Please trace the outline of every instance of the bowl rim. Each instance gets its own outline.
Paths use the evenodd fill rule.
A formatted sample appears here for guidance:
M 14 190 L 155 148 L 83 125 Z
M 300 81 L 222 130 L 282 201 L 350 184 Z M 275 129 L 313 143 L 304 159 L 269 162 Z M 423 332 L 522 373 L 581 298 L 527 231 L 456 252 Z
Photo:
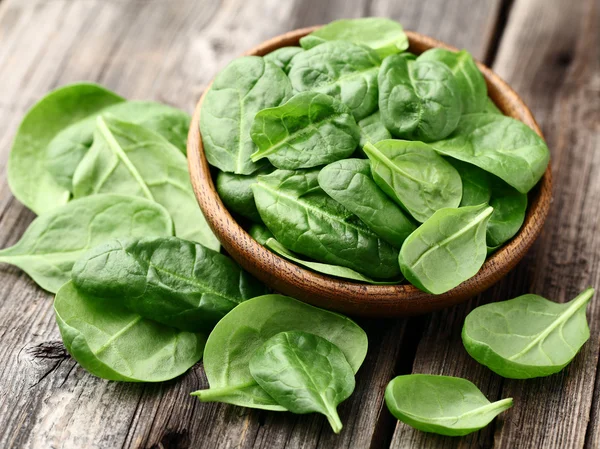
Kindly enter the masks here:
M 433 295 L 422 291 L 410 284 L 390 285 L 373 285 L 350 281 L 321 274 L 302 267 L 272 252 L 254 240 L 230 214 L 217 193 L 211 174 L 211 170 L 204 153 L 199 124 L 202 103 L 209 88 L 209 84 L 198 101 L 190 126 L 187 148 L 189 169 L 193 188 L 200 207 L 209 225 L 227 252 L 245 269 L 275 290 L 317 306 L 353 315 L 378 317 L 403 316 L 424 313 L 456 304 L 476 295 L 490 287 L 516 266 L 539 235 L 549 211 L 552 192 L 552 175 L 550 162 L 541 180 L 528 195 L 528 207 L 524 222 L 518 233 L 485 261 L 478 273 L 451 290 L 440 295 Z M 529 109 L 515 91 L 486 65 L 476 61 L 486 80 L 489 95 L 504 114 L 522 121 L 543 138 L 543 134 Z M 291 31 L 267 40 L 243 54 L 262 56 L 278 48 L 291 45 L 296 46 L 300 38 L 321 26 L 312 26 Z M 414 32 L 406 31 L 410 43 L 409 51 L 419 54 L 433 46 L 454 51 L 458 49 L 436 39 Z

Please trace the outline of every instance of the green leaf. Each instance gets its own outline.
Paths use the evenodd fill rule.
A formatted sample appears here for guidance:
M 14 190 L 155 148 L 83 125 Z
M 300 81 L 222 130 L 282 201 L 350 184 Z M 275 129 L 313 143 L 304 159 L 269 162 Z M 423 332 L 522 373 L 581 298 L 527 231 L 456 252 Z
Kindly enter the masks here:
M 400 209 L 377 185 L 371 175 L 371 166 L 369 161 L 360 159 L 346 159 L 328 165 L 322 169 L 318 176 L 319 185 L 326 193 L 360 218 L 374 232 L 393 246 L 400 248 L 405 239 L 415 230 L 416 226 Z
M 218 250 L 220 245 L 207 224 L 194 196 L 188 172 L 186 158 L 180 151 L 161 136 L 138 125 L 120 121 L 112 117 L 98 117 L 93 145 L 78 167 L 74 177 L 73 191 L 75 199 L 100 193 L 113 193 L 140 196 L 163 205 L 169 212 L 174 220 L 176 236 L 198 242 L 212 249 Z
M 276 168 L 291 169 L 309 168 L 324 165 L 349 156 L 353 153 L 359 141 L 360 131 L 348 107 L 328 95 L 312 92 L 304 92 L 296 95 L 281 106 L 262 110 L 256 114 L 250 132 L 252 139 L 259 149 L 250 158 L 255 162 L 266 157 Z
M 310 49 L 327 41 L 344 41 L 367 46 L 375 50 L 382 58 L 392 54 L 401 52 L 407 49 L 409 45 L 408 39 L 400 24 L 392 20 L 385 18 L 367 17 L 369 18 L 348 19 L 344 19 L 333 21 L 300 39 L 300 45 L 306 49 Z
M 387 140 L 392 138 L 390 133 L 382 122 L 380 111 L 376 111 L 376 112 L 359 121 L 358 125 L 360 129 L 360 136 L 359 147 L 362 148 L 367 143 L 376 143 L 382 140 Z
M 460 118 L 462 109 L 459 86 L 452 72 L 445 64 L 435 61 L 424 61 L 419 59 L 412 61 L 402 55 L 391 55 L 384 60 L 378 76 L 379 88 L 379 107 L 382 119 L 386 127 L 394 136 L 411 140 L 432 141 L 443 139 L 455 130 Z
M 225 205 L 229 210 L 234 212 L 255 222 L 260 222 L 261 219 L 255 204 L 254 197 L 251 187 L 257 180 L 258 176 L 268 174 L 275 169 L 269 164 L 250 175 L 238 175 L 233 173 L 219 172 L 216 179 L 216 186 L 218 194 Z
M 137 124 L 161 135 L 185 154 L 186 150 L 187 134 L 189 129 L 190 117 L 187 113 L 159 103 L 151 102 L 133 101 L 119 103 L 102 109 L 98 114 L 94 114 L 69 126 L 57 134 L 48 145 L 47 152 L 47 168 L 60 185 L 71 192 L 72 188 L 73 176 L 77 167 L 93 143 L 94 131 L 96 127 L 98 115 L 106 116 L 109 114 L 116 119 Z
M 554 303 L 538 295 L 526 294 L 510 300 L 483 305 L 473 310 L 466 318 L 462 332 L 462 338 L 466 350 L 477 361 L 503 377 L 521 379 L 547 376 L 558 372 L 568 365 L 589 338 L 590 334 L 586 318 L 586 307 L 594 293 L 594 289 L 589 288 L 567 303 Z
M 494 211 L 490 218 L 487 228 L 487 243 L 488 247 L 497 247 L 505 243 L 517 234 L 523 224 L 525 218 L 528 202 L 527 195 L 519 192 L 494 176 L 492 179 L 492 192 L 490 204 L 494 209 Z
M 263 245 L 277 254 L 291 261 L 315 271 L 323 274 L 357 281 L 375 285 L 392 285 L 399 284 L 402 280 L 402 278 L 392 281 L 376 281 L 357 272 L 351 269 L 346 267 L 304 260 L 299 258 L 273 238 L 269 237 L 264 241 Z M 263 237 L 260 234 L 258 238 Z
M 386 404 L 391 413 L 399 420 L 419 430 L 449 436 L 462 436 L 476 431 L 486 426 L 500 413 L 513 406 L 512 398 L 504 399 L 491 403 L 474 384 L 465 379 L 455 377 L 418 374 L 413 374 L 395 377 L 388 385 L 385 392 Z
M 257 183 L 252 185 L 257 207 L 263 221 L 279 242 L 290 250 L 324 263 L 344 266 L 374 278 L 387 279 L 396 277 L 400 274 L 397 259 L 398 250 L 384 241 L 368 228 L 353 214 L 326 194 L 318 185 L 318 169 L 293 171 L 277 170 L 269 175 L 259 177 Z
M 208 331 L 227 313 L 242 301 L 267 293 L 265 287 L 243 270 L 230 258 L 198 244 L 173 237 L 163 238 L 114 239 L 96 247 L 84 254 L 73 266 L 72 277 L 74 284 L 81 292 L 99 298 L 106 303 L 108 309 L 115 302 L 129 310 L 142 316 L 172 327 L 192 332 Z
M 288 73 L 293 59 L 297 54 L 302 52 L 305 50 L 300 47 L 289 46 L 277 49 L 270 53 L 264 56 L 264 60 L 271 62 L 281 69 L 286 73 Z
M 457 170 L 461 178 L 463 191 L 460 206 L 474 206 L 490 202 L 492 193 L 491 184 L 491 177 L 488 173 L 476 166 L 451 158 L 445 159 Z
M 339 348 L 324 338 L 306 332 L 292 331 L 278 333 L 265 342 L 254 354 L 250 360 L 249 366 L 252 377 L 277 403 L 293 413 L 302 414 L 316 412 L 324 414 L 336 434 L 342 430 L 342 424 L 336 409 L 337 405 L 349 397 L 355 388 L 354 373 L 343 353 Z
M 251 138 L 249 133 L 255 114 L 263 109 L 281 105 L 292 96 L 292 88 L 286 74 L 276 65 L 257 56 L 246 56 L 234 60 L 217 75 L 203 101 L 200 119 L 200 125 L 205 153 L 209 163 L 223 171 L 246 175 L 251 174 L 264 165 L 251 162 L 250 157 L 257 149 Z
M 22 269 L 42 288 L 54 293 L 66 282 L 69 281 L 72 267 L 78 258 L 88 250 L 107 240 L 118 237 L 169 236 L 173 234 L 173 223 L 167 211 L 159 204 L 140 198 L 108 194 L 93 196 L 76 200 L 42 215 L 33 221 L 19 242 L 13 246 L 0 251 L 0 262 L 12 264 Z
M 143 318 L 116 305 L 107 308 L 104 303 L 84 294 L 76 289 L 72 282 L 68 282 L 57 293 L 54 304 L 57 323 L 65 346 L 78 363 L 93 375 L 109 380 L 135 382 L 160 382 L 172 379 L 182 374 L 201 359 L 206 337 L 202 334 L 180 331 Z
M 485 108 L 484 112 L 492 114 L 500 115 L 504 115 L 503 113 L 493 101 L 488 97 L 486 101 Z
M 446 139 L 430 144 L 439 153 L 474 165 L 497 176 L 522 193 L 527 193 L 540 180 L 546 169 L 549 161 L 549 151 L 544 140 L 525 124 L 512 118 L 494 114 L 482 113 L 464 115 L 455 131 Z
M 320 309 L 282 295 L 266 295 L 243 302 L 226 315 L 215 327 L 208 339 L 204 355 L 204 369 L 210 385 L 210 389 L 197 391 L 192 394 L 204 402 L 222 402 L 261 409 L 285 411 L 285 408 L 280 405 L 259 386 L 250 373 L 249 362 L 255 351 L 259 348 L 270 338 L 281 332 L 294 331 L 304 331 L 322 337 L 340 349 L 356 374 L 366 355 L 368 342 L 365 332 L 351 320 L 339 314 Z
M 26 206 L 38 214 L 51 210 L 66 203 L 70 198 L 69 190 L 59 185 L 47 169 L 47 159 L 46 149 L 51 140 L 62 130 L 73 123 L 95 114 L 113 104 L 125 101 L 122 97 L 95 84 L 87 83 L 78 83 L 62 87 L 51 92 L 36 103 L 26 114 L 17 131 L 9 157 L 7 171 L 8 182 L 14 196 Z
M 295 56 L 289 75 L 293 89 L 297 92 L 311 91 L 323 93 L 338 99 L 350 108 L 356 120 L 361 120 L 377 110 L 378 92 L 377 75 L 381 61 L 378 55 L 372 50 L 366 47 L 342 41 L 327 42 Z
M 402 272 L 408 281 L 420 289 L 433 294 L 441 294 L 457 286 L 477 273 L 485 261 L 487 253 L 486 242 L 486 227 L 494 208 L 485 205 L 465 207 L 441 209 L 409 236 L 402 246 L 399 257 L 399 262 Z
M 450 207 L 456 207 L 460 204 L 462 193 L 462 182 L 459 174 L 452 166 L 425 143 L 399 140 L 385 140 L 374 145 L 368 144 L 363 148 L 370 161 L 373 178 L 377 184 L 388 196 L 405 209 L 419 222 L 424 222 L 439 209 Z
M 456 52 L 440 48 L 433 48 L 421 54 L 418 58 L 419 61 L 438 61 L 448 66 L 453 73 L 458 86 L 462 105 L 462 110 L 463 114 L 478 112 L 485 112 L 487 100 L 487 87 L 485 79 L 476 64 L 472 56 L 468 51 L 464 50 Z
M 262 245 L 266 244 L 267 240 L 274 237 L 273 235 L 264 224 L 260 223 L 256 223 L 251 226 L 248 232 L 250 236 L 256 240 L 256 241 Z

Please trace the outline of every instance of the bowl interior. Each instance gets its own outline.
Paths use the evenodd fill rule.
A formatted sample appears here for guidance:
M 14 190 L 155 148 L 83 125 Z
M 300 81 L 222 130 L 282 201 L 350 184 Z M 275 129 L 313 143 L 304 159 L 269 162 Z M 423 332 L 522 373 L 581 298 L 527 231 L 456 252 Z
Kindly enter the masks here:
M 229 254 L 245 269 L 275 290 L 315 305 L 351 315 L 386 317 L 418 314 L 453 305 L 484 291 L 503 277 L 522 259 L 539 234 L 548 213 L 551 197 L 551 172 L 549 166 L 538 185 L 529 193 L 529 205 L 524 223 L 519 233 L 499 250 L 488 258 L 478 273 L 452 290 L 440 295 L 433 295 L 423 292 L 411 285 L 370 285 L 338 279 L 307 270 L 280 257 L 256 242 L 231 215 L 218 196 L 204 152 L 199 126 L 203 95 L 199 101 L 192 120 L 188 141 L 188 158 L 192 182 L 198 202 L 211 228 Z M 483 64 L 477 63 L 487 82 L 489 96 L 504 114 L 522 121 L 543 137 L 541 132 L 530 111 L 516 93 L 501 79 Z M 298 45 L 299 39 L 319 27 L 311 27 L 293 31 L 266 41 L 244 54 L 262 56 L 276 49 L 286 46 Z M 455 50 L 455 48 L 429 37 L 413 32 L 407 32 L 410 43 L 409 51 L 419 54 L 432 47 L 438 47 Z

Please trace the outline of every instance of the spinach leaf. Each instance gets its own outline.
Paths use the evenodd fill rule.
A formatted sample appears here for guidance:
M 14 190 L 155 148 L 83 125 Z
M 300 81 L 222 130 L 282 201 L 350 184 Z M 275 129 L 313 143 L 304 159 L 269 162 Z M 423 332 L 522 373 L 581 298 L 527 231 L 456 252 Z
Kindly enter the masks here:
M 251 155 L 252 162 L 256 162 L 265 157 L 277 168 L 290 169 L 309 168 L 327 164 L 351 155 L 359 142 L 360 131 L 348 107 L 330 96 L 315 92 L 301 92 L 281 106 L 262 110 L 256 114 L 250 132 L 252 139 L 259 149 Z
M 549 161 L 549 152 L 544 140 L 525 124 L 512 118 L 495 114 L 483 113 L 463 115 L 457 128 L 448 138 L 431 144 L 434 149 L 441 154 L 475 165 L 497 176 L 522 193 L 527 193 L 540 179 L 545 171 Z
M 327 42 L 295 56 L 289 75 L 293 89 L 298 92 L 313 91 L 330 95 L 344 103 L 350 108 L 356 120 L 361 120 L 377 110 L 378 93 L 377 75 L 381 61 L 378 55 L 372 50 L 366 47 L 342 41 Z
M 66 127 L 88 116 L 96 114 L 103 109 L 113 104 L 125 101 L 122 97 L 95 84 L 85 83 L 78 83 L 65 86 L 49 93 L 35 104 L 26 114 L 17 131 L 9 157 L 7 171 L 8 182 L 12 192 L 17 199 L 37 214 L 52 210 L 66 203 L 70 198 L 69 190 L 59 185 L 47 169 L 46 147 L 56 134 Z
M 425 143 L 399 140 L 385 140 L 373 145 L 367 143 L 363 149 L 369 158 L 373 177 L 378 186 L 392 199 L 407 210 L 417 221 L 424 222 L 437 210 L 448 207 L 456 207 L 460 204 L 462 193 L 462 182 L 459 174 L 452 166 Z
M 206 156 L 209 163 L 223 171 L 239 174 L 251 174 L 265 164 L 256 164 L 249 159 L 251 155 L 257 148 L 250 137 L 250 128 L 256 113 L 263 109 L 278 106 L 293 96 L 290 82 L 285 73 L 276 65 L 257 56 L 246 56 L 234 60 L 216 76 L 203 101 L 200 119 L 200 127 Z
M 300 39 L 300 45 L 306 49 L 310 49 L 327 41 L 344 41 L 368 46 L 375 50 L 382 58 L 392 54 L 401 52 L 407 49 L 409 45 L 408 39 L 400 24 L 392 20 L 384 18 L 367 17 L 369 18 L 348 19 L 344 19 L 333 21 L 304 37 Z
M 326 339 L 310 333 L 298 331 L 278 333 L 265 342 L 252 356 L 249 363 L 251 375 L 264 391 L 288 411 L 299 414 L 315 412 L 325 414 L 335 434 L 341 432 L 342 424 L 336 409 L 337 405 L 349 397 L 355 389 L 354 372 L 340 349 Z
M 519 192 L 494 176 L 492 179 L 492 192 L 490 204 L 494 209 L 487 226 L 487 245 L 491 248 L 497 247 L 503 244 L 512 238 L 520 229 L 524 221 L 528 204 L 527 195 Z
M 216 186 L 218 194 L 228 209 L 255 222 L 261 221 L 254 199 L 254 195 L 250 186 L 256 182 L 259 175 L 263 175 L 271 172 L 275 169 L 269 164 L 269 165 L 260 169 L 256 172 L 250 175 L 238 175 L 233 173 L 223 172 L 219 172 L 216 179 Z
M 73 177 L 77 167 L 93 143 L 93 137 L 99 113 L 104 116 L 108 114 L 117 119 L 137 124 L 161 135 L 185 154 L 186 150 L 187 135 L 189 128 L 190 118 L 187 113 L 159 103 L 138 101 L 120 103 L 104 108 L 99 112 L 75 123 L 58 133 L 49 144 L 47 150 L 47 167 L 59 185 L 71 191 L 72 187 Z
M 418 61 L 437 61 L 442 63 L 449 67 L 453 74 L 458 85 L 462 106 L 462 112 L 465 114 L 477 112 L 482 112 L 486 109 L 487 95 L 487 86 L 484 78 L 477 66 L 472 56 L 468 51 L 464 50 L 456 52 L 440 48 L 433 48 L 426 51 L 418 57 Z
M 399 284 L 402 280 L 402 278 L 392 281 L 376 281 L 357 272 L 349 268 L 337 265 L 326 264 L 299 259 L 295 254 L 288 250 L 275 239 L 269 237 L 263 243 L 259 242 L 272 251 L 281 256 L 289 260 L 319 273 L 346 279 L 377 285 L 390 285 Z M 257 239 L 263 238 L 263 234 L 259 234 Z
M 490 175 L 476 166 L 451 158 L 445 159 L 457 170 L 460 175 L 462 183 L 462 198 L 460 204 L 461 207 L 466 206 L 473 206 L 485 203 L 489 203 L 491 198 L 492 192 Z
M 419 430 L 450 436 L 462 436 L 476 431 L 486 426 L 500 413 L 513 406 L 513 398 L 507 398 L 491 403 L 487 399 L 475 385 L 468 380 L 456 377 L 419 374 L 413 374 L 395 377 L 388 385 L 385 392 L 386 404 L 391 413 L 399 420 Z
M 81 162 L 74 175 L 73 192 L 75 198 L 101 193 L 114 193 L 145 197 L 162 205 L 168 210 L 174 220 L 176 236 L 199 242 L 212 249 L 219 250 L 220 244 L 210 229 L 196 201 L 188 174 L 186 158 L 180 151 L 161 136 L 138 125 L 120 121 L 112 117 L 97 117 L 97 126 L 94 136 L 94 143 Z
M 346 159 L 328 165 L 322 169 L 318 176 L 319 185 L 327 194 L 357 216 L 372 230 L 383 239 L 395 247 L 400 248 L 405 239 L 415 230 L 416 226 L 400 209 L 377 185 L 371 175 L 371 167 L 369 161 L 358 159 Z
M 68 282 L 58 290 L 54 303 L 54 308 L 57 322 L 65 347 L 77 362 L 93 375 L 109 380 L 135 382 L 159 382 L 169 380 L 181 375 L 201 359 L 206 339 L 203 334 L 180 331 L 143 318 L 115 304 L 107 308 L 104 303 L 77 290 L 72 282 Z
M 266 293 L 265 287 L 243 270 L 230 258 L 201 245 L 174 237 L 162 238 L 118 239 L 99 245 L 86 253 L 73 265 L 72 278 L 75 285 L 82 293 L 106 300 L 107 308 L 115 301 L 127 309 L 144 317 L 178 329 L 194 332 L 209 331 L 221 318 L 238 304 L 246 300 Z
M 449 208 L 438 210 L 422 225 L 407 238 L 400 251 L 399 262 L 402 272 L 408 281 L 420 289 L 433 294 L 440 294 L 450 290 L 477 273 L 485 261 L 487 252 L 486 245 L 486 227 L 494 208 L 484 205 L 458 208 Z
M 485 108 L 483 112 L 500 115 L 504 115 L 503 113 L 493 101 L 488 97 L 486 101 Z
M 280 48 L 264 56 L 264 60 L 271 62 L 281 69 L 286 73 L 288 73 L 291 65 L 292 59 L 299 53 L 305 51 L 300 47 L 289 46 Z
M 382 140 L 386 140 L 391 139 L 392 136 L 383 123 L 381 119 L 381 115 L 380 111 L 376 111 L 376 112 L 361 120 L 357 123 L 360 129 L 360 136 L 359 147 L 362 148 L 367 142 L 376 143 Z
M 89 249 L 109 239 L 117 237 L 169 236 L 173 234 L 173 223 L 168 213 L 162 206 L 144 199 L 117 195 L 98 195 L 70 202 L 52 211 L 41 215 L 33 221 L 19 242 L 14 246 L 0 250 L 0 262 L 12 264 L 22 269 L 42 288 L 54 293 L 66 282 L 70 279 L 71 269 L 76 260 Z
M 263 221 L 279 242 L 290 250 L 324 263 L 344 266 L 371 277 L 383 279 L 393 278 L 399 275 L 399 268 L 396 260 L 398 251 L 365 226 L 357 217 L 326 194 L 318 185 L 318 169 L 293 171 L 277 170 L 269 175 L 259 177 L 257 183 L 252 185 L 257 207 Z
M 455 130 L 460 118 L 462 109 L 459 86 L 452 72 L 445 64 L 435 61 L 424 61 L 419 59 L 412 61 L 400 55 L 393 55 L 384 59 L 378 76 L 379 90 L 379 107 L 383 121 L 386 127 L 394 136 L 413 140 L 432 141 L 443 139 Z
M 273 235 L 263 223 L 257 223 L 252 225 L 248 231 L 249 235 L 253 238 L 259 243 L 264 246 L 269 239 L 274 237 Z
M 526 294 L 510 300 L 483 305 L 473 310 L 466 318 L 462 332 L 462 339 L 466 350 L 477 361 L 503 377 L 521 379 L 547 376 L 558 372 L 568 365 L 589 338 L 590 334 L 586 318 L 586 307 L 595 291 L 589 287 L 569 303 L 554 303 L 538 295 Z
M 270 338 L 281 332 L 292 331 L 305 331 L 324 338 L 339 348 L 356 374 L 366 355 L 368 342 L 365 332 L 350 319 L 339 314 L 320 309 L 282 295 L 266 295 L 243 302 L 226 315 L 215 327 L 208 338 L 204 354 L 204 369 L 210 385 L 210 389 L 197 391 L 192 394 L 204 402 L 222 402 L 261 409 L 282 411 L 286 410 L 261 388 L 251 375 L 249 363 L 255 351 L 259 348 Z

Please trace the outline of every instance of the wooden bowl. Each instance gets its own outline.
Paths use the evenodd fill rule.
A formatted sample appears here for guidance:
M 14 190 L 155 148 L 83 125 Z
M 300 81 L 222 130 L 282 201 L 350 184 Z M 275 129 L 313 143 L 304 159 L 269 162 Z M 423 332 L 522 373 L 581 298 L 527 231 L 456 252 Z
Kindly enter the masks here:
M 258 243 L 235 221 L 218 196 L 204 152 L 199 127 L 199 119 L 205 91 L 199 101 L 192 120 L 188 140 L 188 156 L 191 178 L 197 200 L 211 228 L 226 250 L 241 266 L 275 290 L 314 305 L 352 315 L 379 317 L 401 316 L 419 314 L 454 305 L 484 291 L 505 276 L 521 260 L 540 233 L 548 213 L 551 200 L 551 171 L 549 166 L 538 185 L 529 193 L 529 206 L 524 223 L 519 233 L 486 261 L 478 273 L 452 290 L 440 295 L 428 294 L 411 285 L 379 286 L 348 281 L 312 272 L 276 255 Z M 506 115 L 522 121 L 543 137 L 541 132 L 529 109 L 511 87 L 484 65 L 478 64 L 487 82 L 489 96 Z M 312 27 L 293 31 L 271 39 L 249 51 L 246 55 L 264 55 L 281 47 L 298 45 L 299 39 L 319 27 Z M 432 47 L 438 47 L 454 50 L 451 46 L 426 36 L 413 32 L 407 32 L 410 43 L 410 51 L 419 54 Z

